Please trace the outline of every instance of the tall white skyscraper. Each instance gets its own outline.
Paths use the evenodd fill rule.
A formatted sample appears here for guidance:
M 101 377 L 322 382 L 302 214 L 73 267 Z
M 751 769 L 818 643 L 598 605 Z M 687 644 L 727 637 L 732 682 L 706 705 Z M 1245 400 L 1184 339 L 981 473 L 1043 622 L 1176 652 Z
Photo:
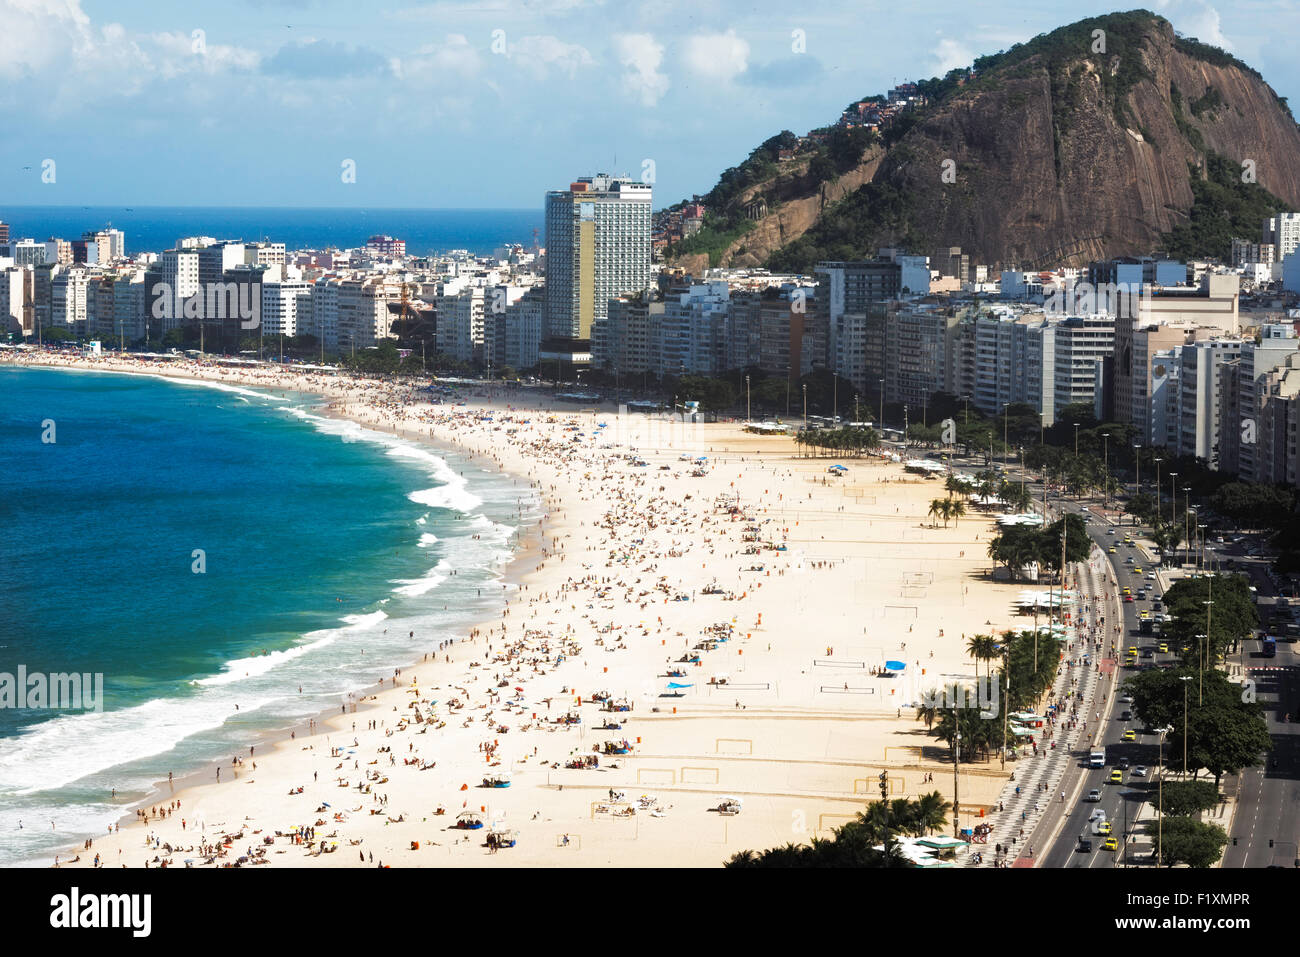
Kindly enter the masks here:
M 1300 244 L 1300 213 L 1288 212 L 1264 220 L 1261 242 L 1274 245 L 1276 259 L 1282 260 L 1293 253 Z
M 546 303 L 547 333 L 553 339 L 591 341 L 595 324 L 605 319 L 609 300 L 648 288 L 651 280 L 651 186 L 628 178 L 599 174 L 572 182 L 568 189 L 548 192 L 546 199 Z

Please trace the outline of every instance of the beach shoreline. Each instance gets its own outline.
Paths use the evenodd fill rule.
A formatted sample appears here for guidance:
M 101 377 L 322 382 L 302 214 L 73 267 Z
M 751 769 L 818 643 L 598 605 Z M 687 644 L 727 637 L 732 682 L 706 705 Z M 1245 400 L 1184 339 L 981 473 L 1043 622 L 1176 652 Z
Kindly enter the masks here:
M 497 631 L 523 646 L 580 635 L 583 658 L 602 650 L 601 671 L 571 659 L 531 675 L 511 730 L 535 745 L 532 755 L 499 735 L 486 762 L 438 704 L 438 765 L 395 792 L 393 825 L 348 809 L 343 821 L 295 805 L 292 782 L 332 809 L 345 798 L 313 784 L 324 750 L 356 739 L 358 754 L 371 754 L 393 738 L 391 726 L 353 735 L 352 720 L 387 722 L 405 703 L 415 676 L 422 696 L 430 687 L 428 664 L 418 660 L 353 711 L 319 715 L 314 735 L 284 728 L 273 746 L 257 742 L 257 773 L 237 767 L 217 786 L 208 767 L 173 783 L 157 801 L 181 801 L 181 811 L 140 824 L 128 813 L 119 832 L 72 851 L 86 865 L 98 851 L 109 866 L 172 858 L 199 864 L 203 854 L 140 847 L 147 832 L 177 849 L 193 838 L 174 818 L 202 821 L 200 834 L 254 831 L 258 841 L 289 823 L 335 831 L 339 855 L 273 838 L 268 862 L 355 865 L 347 847 L 360 847 L 366 866 L 537 864 L 718 866 L 733 852 L 826 835 L 874 795 L 860 783 L 887 766 L 909 797 L 921 792 L 922 777 L 943 768 L 941 754 L 904 706 L 886 678 L 864 679 L 864 668 L 907 649 L 906 635 L 916 634 L 915 668 L 946 677 L 973 673 L 956 633 L 1011 626 L 1004 609 L 1009 586 L 965 584 L 988 571 L 979 537 L 989 524 L 981 515 L 962 522 L 960 535 L 924 522 L 925 480 L 909 480 L 888 463 L 854 460 L 848 482 L 826 478 L 825 460 L 800 458 L 788 437 L 749 437 L 736 425 L 697 426 L 616 419 L 611 448 L 572 442 L 615 412 L 585 415 L 568 406 L 508 411 L 512 401 L 545 404 L 526 392 L 461 406 L 395 405 L 366 380 L 294 377 L 292 386 L 226 370 L 196 369 L 175 379 L 211 376 L 216 382 L 323 396 L 327 413 L 448 452 L 531 485 L 541 497 L 542 515 L 505 567 L 507 601 L 501 620 L 485 622 L 431 683 L 468 689 L 478 654 Z M 583 703 L 580 728 L 547 726 L 539 701 L 589 694 L 601 680 L 624 691 L 635 709 L 623 728 L 639 737 L 614 769 L 567 771 L 558 766 L 582 751 L 588 724 L 602 715 Z M 499 856 L 438 827 L 471 801 L 467 790 L 499 749 L 516 778 L 508 790 L 470 792 L 482 813 L 525 835 L 518 846 Z M 689 645 L 726 624 L 732 641 L 693 668 L 720 661 L 707 685 L 696 673 L 681 678 L 684 698 L 663 700 L 663 665 L 652 664 L 673 637 Z M 665 594 L 658 623 L 613 593 L 636 577 L 621 549 L 644 550 Z M 749 559 L 740 521 L 723 521 L 704 500 L 741 495 L 749 524 L 789 547 Z M 963 822 L 992 801 L 1007 775 L 980 765 L 963 769 Z M 729 820 L 706 814 L 719 793 L 747 794 L 746 814 Z M 508 636 L 512 613 L 530 613 L 550 639 Z M 726 616 L 700 613 L 710 575 L 726 595 Z M 625 814 L 614 793 L 657 792 L 657 801 Z M 247 835 L 212 860 L 260 859 Z M 709 460 L 707 477 L 693 477 L 680 462 L 702 454 Z M 639 521 L 649 514 L 641 539 L 627 533 L 611 513 Z M 643 474 L 624 462 L 630 447 L 650 463 Z M 522 671 L 521 658 L 499 654 L 491 664 Z M 925 600 L 931 588 L 949 598 L 946 613 Z M 489 693 L 475 710 L 501 711 L 501 697 Z M 440 797 L 449 817 L 419 813 Z M 237 800 L 231 790 L 254 785 L 259 797 Z M 911 630 L 947 621 L 932 639 Z M 583 591 L 586 609 L 557 597 Z M 618 648 L 598 644 L 617 635 Z

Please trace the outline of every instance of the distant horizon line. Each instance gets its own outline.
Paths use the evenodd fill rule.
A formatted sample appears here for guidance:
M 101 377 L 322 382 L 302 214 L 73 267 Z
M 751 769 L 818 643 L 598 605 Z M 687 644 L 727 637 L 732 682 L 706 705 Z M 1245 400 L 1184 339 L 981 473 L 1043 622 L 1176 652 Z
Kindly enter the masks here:
M 239 205 L 218 204 L 212 205 L 177 204 L 146 204 L 128 205 L 124 203 L 104 204 L 64 203 L 52 204 L 4 204 L 0 209 L 96 209 L 115 208 L 135 210 L 140 209 L 275 209 L 298 210 L 327 210 L 332 209 L 402 211 L 484 211 L 537 212 L 544 215 L 544 207 L 496 207 L 490 206 L 474 207 L 366 206 L 346 206 Z

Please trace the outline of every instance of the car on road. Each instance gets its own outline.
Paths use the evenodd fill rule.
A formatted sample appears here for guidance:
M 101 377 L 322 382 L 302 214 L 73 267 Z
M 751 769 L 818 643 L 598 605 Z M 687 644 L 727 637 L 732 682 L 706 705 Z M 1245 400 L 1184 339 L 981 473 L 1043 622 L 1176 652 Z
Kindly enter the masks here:
M 1081 835 L 1078 844 L 1078 851 L 1083 852 L 1092 852 L 1092 842 L 1090 838 Z
M 1108 527 L 1106 530 L 1106 534 L 1109 535 L 1114 535 L 1116 531 L 1112 528 Z
M 1116 837 L 1107 837 L 1103 844 L 1103 849 L 1107 851 L 1116 851 L 1118 848 L 1118 843 Z
M 1129 767 L 1129 759 L 1125 757 L 1121 757 L 1115 762 L 1115 767 L 1121 770 L 1127 770 Z
M 1136 740 L 1136 732 L 1130 729 L 1125 731 L 1122 736 L 1124 741 L 1128 742 L 1132 742 Z
M 1145 576 L 1146 580 L 1151 581 L 1157 580 L 1157 577 L 1155 571 L 1148 571 Z
M 1126 693 L 1118 699 L 1121 704 L 1132 704 L 1134 700 L 1131 694 Z
M 1115 554 L 1116 550 L 1115 546 L 1110 546 L 1108 549 L 1108 554 Z
M 1147 767 L 1140 765 L 1137 766 L 1132 769 L 1132 776 L 1137 777 L 1145 777 L 1147 774 Z
M 1123 601 L 1126 603 L 1134 603 L 1135 599 L 1131 593 L 1126 593 L 1123 597 Z
M 1138 652 L 1137 646 L 1130 646 L 1127 650 L 1127 654 L 1132 656 L 1136 656 Z M 1120 700 L 1123 701 L 1123 699 Z
M 1089 507 L 1085 506 L 1080 506 L 1080 511 L 1085 513 L 1090 512 L 1090 511 Z
M 1124 559 L 1125 564 L 1130 564 L 1130 565 L 1134 563 L 1134 559 L 1132 555 L 1126 556 L 1125 561 Z
M 1090 814 L 1088 818 L 1089 823 L 1094 823 L 1105 820 L 1107 815 L 1104 809 L 1096 808 Z
M 1120 721 L 1128 721 L 1132 719 L 1132 714 L 1131 710 L 1125 709 L 1120 716 Z
M 1169 649 L 1167 642 L 1159 642 L 1159 651 L 1162 653 L 1168 653 Z
M 1101 799 L 1101 793 L 1100 789 L 1094 788 L 1089 790 L 1084 800 L 1088 802 L 1099 802 Z
M 1122 783 L 1123 779 L 1123 772 L 1117 769 L 1115 769 L 1110 773 L 1109 778 L 1110 783 Z
M 1143 571 L 1142 567 L 1138 566 L 1134 568 L 1134 573 L 1137 575 L 1142 575 Z

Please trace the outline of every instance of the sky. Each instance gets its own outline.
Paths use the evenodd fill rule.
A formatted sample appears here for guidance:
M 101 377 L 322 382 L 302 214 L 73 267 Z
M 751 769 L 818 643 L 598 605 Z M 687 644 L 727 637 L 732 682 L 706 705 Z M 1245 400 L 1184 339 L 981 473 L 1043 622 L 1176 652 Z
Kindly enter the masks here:
M 1131 7 L 1084 1 L 1052 7 L 1035 0 L 936 0 L 773 2 L 726 0 L 348 0 L 231 0 L 178 3 L 140 0 L 0 0 L 0 205 L 177 205 L 540 208 L 544 192 L 594 172 L 624 173 L 654 183 L 656 208 L 707 190 L 758 143 L 784 128 L 799 133 L 834 122 L 848 103 L 901 82 L 933 76 L 1080 18 Z M 1147 2 L 1184 34 L 1225 48 L 1258 69 L 1280 94 L 1300 105 L 1300 67 L 1290 37 L 1300 36 L 1300 0 L 1237 0 L 1216 6 L 1206 0 Z

